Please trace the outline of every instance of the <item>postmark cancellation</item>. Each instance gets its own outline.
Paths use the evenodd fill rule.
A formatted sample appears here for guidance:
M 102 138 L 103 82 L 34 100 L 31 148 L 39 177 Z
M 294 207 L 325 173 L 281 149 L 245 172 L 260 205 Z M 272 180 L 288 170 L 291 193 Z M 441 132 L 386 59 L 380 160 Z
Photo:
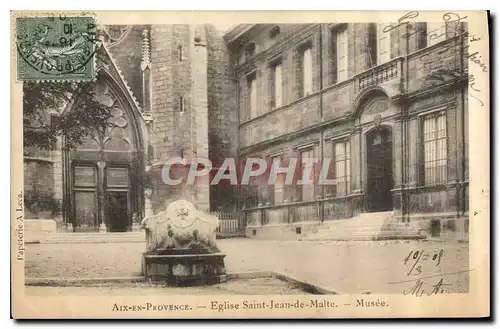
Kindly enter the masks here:
M 47 16 L 27 17 L 18 17 L 15 22 L 16 30 L 17 66 L 17 80 L 92 80 L 95 76 L 94 54 L 97 48 L 97 39 L 96 34 L 97 28 L 94 18 L 90 16 L 67 16 L 63 14 Z

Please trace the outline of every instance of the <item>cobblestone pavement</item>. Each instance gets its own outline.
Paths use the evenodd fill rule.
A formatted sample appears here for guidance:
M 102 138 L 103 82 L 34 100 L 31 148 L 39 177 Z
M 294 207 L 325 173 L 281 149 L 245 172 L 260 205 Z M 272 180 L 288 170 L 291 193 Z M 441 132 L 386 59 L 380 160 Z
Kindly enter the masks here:
M 275 271 L 290 275 L 303 281 L 321 285 L 338 293 L 400 293 L 411 290 L 419 281 L 411 281 L 400 283 L 393 282 L 416 279 L 416 275 L 433 277 L 423 280 L 421 288 L 431 292 L 442 278 L 442 289 L 451 292 L 468 292 L 468 244 L 420 241 L 376 241 L 322 242 L 288 241 L 266 241 L 240 238 L 218 240 L 219 249 L 227 255 L 225 260 L 227 272 Z M 141 254 L 145 249 L 145 243 L 97 243 L 95 244 L 33 244 L 27 246 L 26 275 L 31 278 L 66 277 L 74 278 L 89 277 L 125 277 L 140 275 Z M 435 275 L 454 273 L 440 276 Z

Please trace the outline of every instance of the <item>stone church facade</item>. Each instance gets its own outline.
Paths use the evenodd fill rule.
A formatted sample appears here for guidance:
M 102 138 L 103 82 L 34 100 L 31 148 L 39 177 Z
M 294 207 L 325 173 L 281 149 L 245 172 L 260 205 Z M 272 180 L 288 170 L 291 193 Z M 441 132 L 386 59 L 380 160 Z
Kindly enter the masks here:
M 390 213 L 394 221 L 415 223 L 426 230 L 468 230 L 468 165 L 467 40 L 464 23 L 402 25 L 388 30 L 388 24 L 345 23 L 341 24 L 271 24 L 239 25 L 224 34 L 209 25 L 113 26 L 102 29 L 103 46 L 98 50 L 96 92 L 100 101 L 113 107 L 110 130 L 97 139 L 88 141 L 75 150 L 63 151 L 62 142 L 51 153 L 25 149 L 25 176 L 26 218 L 55 218 L 62 229 L 89 230 L 128 231 L 134 229 L 144 216 L 162 210 L 169 201 L 184 198 L 194 202 L 201 210 L 236 209 L 244 220 L 249 237 L 299 226 L 307 222 L 324 222 L 353 218 L 365 213 Z M 285 185 L 279 180 L 273 185 L 255 179 L 250 186 L 209 185 L 209 176 L 192 185 L 166 186 L 161 180 L 161 166 L 172 157 L 208 157 L 216 168 L 224 158 L 263 158 L 270 164 L 275 158 L 285 164 L 292 158 L 332 158 L 328 176 L 335 184 Z
M 221 32 L 208 25 L 157 25 L 153 26 L 107 26 L 100 29 L 100 39 L 104 42 L 96 54 L 96 71 L 95 94 L 100 102 L 111 107 L 110 129 L 94 139 L 88 139 L 76 149 L 65 151 L 63 139 L 52 151 L 24 150 L 26 219 L 56 219 L 59 230 L 121 232 L 136 229 L 144 216 L 163 210 L 170 201 L 181 198 L 190 200 L 200 209 L 209 211 L 216 201 L 210 199 L 210 194 L 224 196 L 224 191 L 201 180 L 194 186 L 166 186 L 156 174 L 161 175 L 161 169 L 168 158 L 181 157 L 188 159 L 195 157 L 210 158 L 236 157 L 236 144 L 232 144 L 236 131 L 236 118 L 233 80 L 231 74 L 229 57 Z M 67 112 L 74 105 L 68 105 Z

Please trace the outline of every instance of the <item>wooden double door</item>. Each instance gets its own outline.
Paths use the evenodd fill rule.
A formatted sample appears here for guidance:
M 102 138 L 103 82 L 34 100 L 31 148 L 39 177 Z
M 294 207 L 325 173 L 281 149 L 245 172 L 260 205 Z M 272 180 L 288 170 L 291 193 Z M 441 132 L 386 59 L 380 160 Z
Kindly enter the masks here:
M 127 164 L 112 164 L 101 161 L 96 162 L 77 162 L 72 165 L 72 203 L 73 209 L 71 219 L 75 231 L 98 231 L 103 222 L 108 232 L 124 232 L 130 230 L 132 222 L 131 211 L 131 187 L 130 166 Z
M 365 208 L 367 212 L 388 211 L 393 209 L 392 191 L 393 185 L 393 172 L 392 168 L 393 160 L 393 156 L 392 133 L 390 127 L 380 127 L 367 134 L 366 142 L 367 148 L 367 188 L 365 198 Z

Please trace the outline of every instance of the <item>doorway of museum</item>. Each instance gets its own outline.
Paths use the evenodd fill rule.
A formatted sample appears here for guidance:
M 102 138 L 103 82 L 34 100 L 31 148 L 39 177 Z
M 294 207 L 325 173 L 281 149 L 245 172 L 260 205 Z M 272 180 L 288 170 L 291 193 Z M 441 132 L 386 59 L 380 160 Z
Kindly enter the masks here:
M 365 208 L 367 212 L 375 212 L 388 211 L 393 209 L 392 195 L 391 190 L 393 186 L 392 153 L 393 144 L 392 143 L 392 132 L 390 127 L 383 126 L 372 129 L 366 136 L 367 154 L 367 187 L 365 203 Z

